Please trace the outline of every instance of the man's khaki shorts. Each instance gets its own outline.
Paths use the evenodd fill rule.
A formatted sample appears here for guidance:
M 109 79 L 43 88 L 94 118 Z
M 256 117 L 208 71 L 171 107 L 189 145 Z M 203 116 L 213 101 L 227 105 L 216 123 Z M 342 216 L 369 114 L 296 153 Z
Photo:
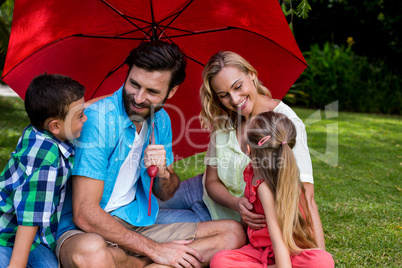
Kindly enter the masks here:
M 197 229 L 199 223 L 184 223 L 162 224 L 157 224 L 149 226 L 143 227 L 138 227 L 134 226 L 115 216 L 114 218 L 127 228 L 152 240 L 159 243 L 167 242 L 177 240 L 194 240 Z M 59 257 L 60 249 L 65 241 L 71 237 L 77 234 L 86 233 L 81 230 L 69 230 L 62 234 L 57 241 L 55 252 L 58 259 Z M 118 245 L 109 241 L 105 242 L 110 246 L 118 247 Z

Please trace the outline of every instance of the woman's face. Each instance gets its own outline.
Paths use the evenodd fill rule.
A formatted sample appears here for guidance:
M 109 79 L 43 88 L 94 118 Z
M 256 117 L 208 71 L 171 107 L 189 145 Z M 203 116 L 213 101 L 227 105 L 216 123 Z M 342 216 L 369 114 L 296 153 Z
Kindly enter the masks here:
M 253 82 L 255 75 L 254 73 L 245 73 L 236 67 L 232 66 L 225 66 L 217 75 L 211 78 L 210 82 L 213 90 L 217 95 L 221 103 L 228 109 L 242 115 L 247 119 L 251 116 L 256 100 L 259 96 Z

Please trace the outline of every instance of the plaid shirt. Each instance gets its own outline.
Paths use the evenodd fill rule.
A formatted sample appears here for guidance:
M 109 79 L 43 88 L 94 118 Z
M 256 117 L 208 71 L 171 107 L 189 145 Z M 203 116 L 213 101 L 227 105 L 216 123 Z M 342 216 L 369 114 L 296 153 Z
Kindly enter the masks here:
M 11 153 L 11 158 L 0 176 L 0 245 L 11 247 L 14 245 L 16 233 L 18 225 L 31 226 L 38 226 L 39 228 L 32 245 L 31 250 L 35 248 L 41 243 L 46 245 L 54 251 L 56 242 L 55 239 L 61 212 L 64 201 L 66 186 L 66 182 L 72 170 L 74 159 L 74 149 L 72 144 L 68 141 L 62 142 L 46 131 L 37 129 L 30 125 L 25 128 L 16 148 L 15 152 Z

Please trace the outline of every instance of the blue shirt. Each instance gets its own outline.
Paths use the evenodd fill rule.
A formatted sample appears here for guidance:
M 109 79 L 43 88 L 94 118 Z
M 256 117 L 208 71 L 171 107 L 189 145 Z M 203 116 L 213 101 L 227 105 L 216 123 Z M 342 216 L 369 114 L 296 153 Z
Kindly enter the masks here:
M 110 97 L 101 100 L 88 107 L 85 111 L 88 119 L 84 125 L 80 138 L 75 141 L 76 149 L 76 157 L 74 169 L 72 175 L 78 175 L 104 181 L 104 188 L 100 206 L 105 208 L 110 198 L 121 167 L 129 153 L 135 138 L 136 128 L 129 118 L 125 110 L 122 95 L 122 87 Z M 154 224 L 158 211 L 158 206 L 156 198 L 152 195 L 152 204 L 151 215 L 148 217 L 148 201 L 150 184 L 150 180 L 143 162 L 143 153 L 150 140 L 146 138 L 142 151 L 140 167 L 140 177 L 136 183 L 136 193 L 134 201 L 125 206 L 118 208 L 109 214 L 115 215 L 129 223 L 135 226 L 146 226 Z M 155 144 L 160 144 L 164 145 L 166 152 L 166 162 L 167 166 L 173 163 L 171 122 L 169 117 L 165 110 L 162 109 L 155 114 L 153 119 L 155 123 L 154 128 Z M 68 230 L 77 229 L 72 221 L 71 184 L 69 184 L 58 233 L 58 237 Z M 152 128 L 148 126 L 146 137 L 150 137 Z M 145 123 L 151 126 L 153 118 L 149 118 Z
M 27 226 L 37 226 L 39 227 L 34 239 L 31 250 L 35 248 L 41 243 L 54 250 L 56 243 L 56 234 L 65 196 L 66 188 L 66 182 L 72 170 L 74 159 L 74 149 L 72 144 L 68 141 L 62 142 L 47 131 L 37 129 L 31 125 L 25 128 L 17 146 L 0 177 L 0 245 L 12 247 L 14 244 L 18 225 Z

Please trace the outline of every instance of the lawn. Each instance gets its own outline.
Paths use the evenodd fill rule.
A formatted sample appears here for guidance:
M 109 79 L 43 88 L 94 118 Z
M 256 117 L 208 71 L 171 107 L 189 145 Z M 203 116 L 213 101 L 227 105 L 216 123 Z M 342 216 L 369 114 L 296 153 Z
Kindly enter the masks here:
M 337 113 L 328 113 L 304 109 L 295 109 L 296 113 L 305 121 L 309 147 L 313 162 L 315 185 L 315 198 L 318 205 L 325 234 L 327 250 L 334 256 L 336 267 L 402 267 L 402 172 L 402 120 L 402 116 L 390 116 L 341 112 Z M 23 129 L 29 123 L 21 99 L 0 97 L 0 169 L 4 167 L 19 138 Z M 204 154 L 202 153 L 175 163 L 175 169 L 182 179 L 187 179 L 204 171 L 203 160 Z

